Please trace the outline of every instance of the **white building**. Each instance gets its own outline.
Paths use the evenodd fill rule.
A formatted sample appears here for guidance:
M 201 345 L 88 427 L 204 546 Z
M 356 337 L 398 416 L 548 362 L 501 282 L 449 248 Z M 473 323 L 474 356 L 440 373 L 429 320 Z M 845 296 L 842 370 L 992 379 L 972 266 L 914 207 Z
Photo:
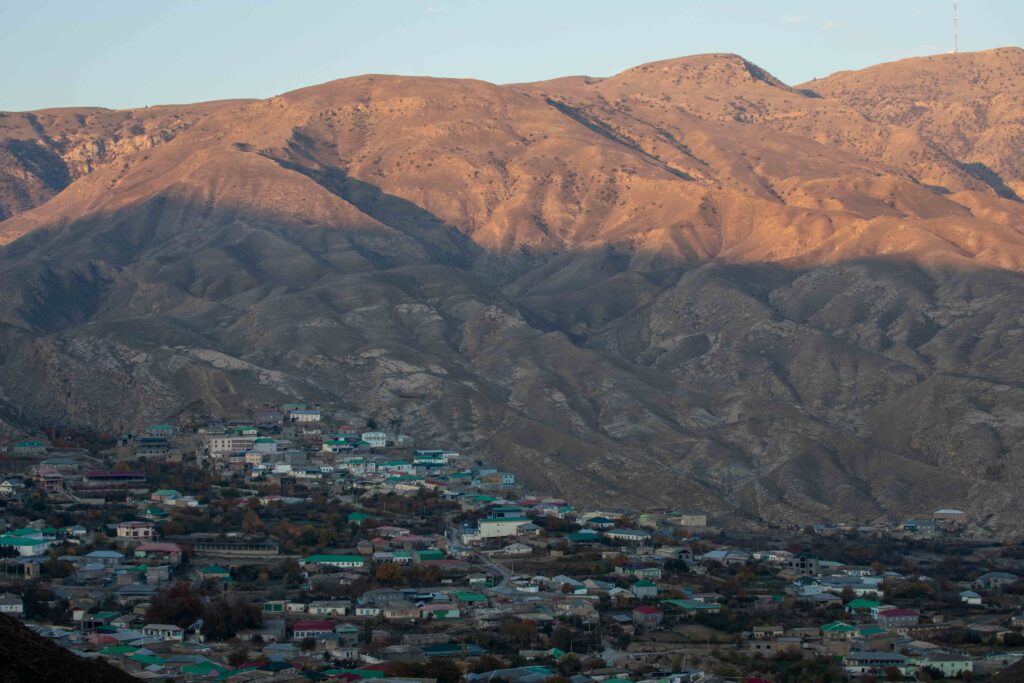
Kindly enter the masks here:
M 151 541 L 154 537 L 154 525 L 148 522 L 134 521 L 118 523 L 116 530 L 116 537 L 123 540 L 144 541 Z
M 16 549 L 20 556 L 29 557 L 44 555 L 48 552 L 51 546 L 51 541 L 39 538 L 13 537 L 5 536 L 0 538 L 0 547 L 12 547 Z
M 24 610 L 22 598 L 12 593 L 4 593 L 0 595 L 0 613 L 11 616 L 20 617 L 24 615 Z
M 267 437 L 263 437 L 254 439 L 252 450 L 259 453 L 266 454 L 271 454 L 276 453 L 280 450 L 278 442 L 271 438 Z
M 207 450 L 210 456 L 216 456 L 239 452 L 243 452 L 252 450 L 256 440 L 255 436 L 232 436 L 223 436 L 211 437 L 207 443 Z
M 361 440 L 366 443 L 371 447 L 376 448 L 384 448 L 387 444 L 387 434 L 379 431 L 370 431 L 361 433 Z
M 174 625 L 162 624 L 148 624 L 143 627 L 142 631 L 146 636 L 159 638 L 166 641 L 184 641 L 184 629 Z
M 530 522 L 529 518 L 521 517 L 513 517 L 515 518 L 493 519 L 482 519 L 478 521 L 479 537 L 482 539 L 492 538 L 511 537 L 517 536 L 519 527 Z

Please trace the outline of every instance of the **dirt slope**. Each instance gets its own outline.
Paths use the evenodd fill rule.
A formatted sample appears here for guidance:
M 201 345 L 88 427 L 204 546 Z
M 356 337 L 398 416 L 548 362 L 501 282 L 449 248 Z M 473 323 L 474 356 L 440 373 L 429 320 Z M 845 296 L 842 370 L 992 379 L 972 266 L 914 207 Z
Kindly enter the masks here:
M 956 505 L 992 529 L 1019 530 L 1013 482 L 1024 473 L 1024 204 L 1018 201 L 1019 119 L 1022 51 L 1004 50 L 900 62 L 791 87 L 736 55 L 705 55 L 643 65 L 614 76 L 499 86 L 477 81 L 373 76 L 345 79 L 271 98 L 121 112 L 93 110 L 6 114 L 0 120 L 1 204 L 8 217 L 0 226 L 0 407 L 2 414 L 123 428 L 184 413 L 241 412 L 262 401 L 318 400 L 402 426 L 431 443 L 483 450 L 541 490 L 580 497 L 702 509 L 743 520 L 796 523 L 828 516 L 862 522 Z

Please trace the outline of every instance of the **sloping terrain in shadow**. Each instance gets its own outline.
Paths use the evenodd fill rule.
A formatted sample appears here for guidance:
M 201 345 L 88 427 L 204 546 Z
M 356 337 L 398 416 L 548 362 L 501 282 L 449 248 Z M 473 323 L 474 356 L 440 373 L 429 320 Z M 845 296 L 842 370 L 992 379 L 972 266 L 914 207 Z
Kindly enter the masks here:
M 1017 120 L 1005 114 L 1024 56 L 1017 50 L 898 62 L 805 85 L 820 96 L 788 87 L 735 55 L 705 55 L 643 65 L 606 79 L 577 78 L 505 87 L 474 81 L 368 76 L 338 81 L 264 100 L 116 112 L 77 109 L 3 116 L 0 140 L 21 156 L 0 156 L 1 186 L 23 198 L 0 224 L 0 403 L 6 423 L 64 422 L 118 431 L 188 415 L 245 415 L 261 402 L 314 401 L 386 424 L 399 422 L 425 446 L 442 444 L 485 454 L 536 489 L 596 504 L 627 503 L 705 510 L 740 521 L 797 524 L 830 517 L 859 523 L 956 506 L 993 531 L 1021 533 L 1016 486 L 1024 472 L 1024 219 L 1019 168 L 989 140 L 1014 140 Z M 916 73 L 918 105 L 888 99 L 886 82 L 904 82 Z M 951 102 L 960 96 L 993 117 L 983 130 Z M 955 81 L 990 66 L 999 78 Z M 27 145 L 42 145 L 52 155 L 32 160 Z
M 0 680 L 4 683 L 37 683 L 49 681 L 79 681 L 83 683 L 128 683 L 137 679 L 101 659 L 83 659 L 54 643 L 37 635 L 16 619 L 0 614 Z

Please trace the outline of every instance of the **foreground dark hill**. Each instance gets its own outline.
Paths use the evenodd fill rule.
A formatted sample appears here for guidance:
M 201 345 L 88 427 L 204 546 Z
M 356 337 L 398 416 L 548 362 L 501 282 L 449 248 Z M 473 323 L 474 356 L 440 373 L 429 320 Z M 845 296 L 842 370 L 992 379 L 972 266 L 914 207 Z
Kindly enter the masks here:
M 54 643 L 35 634 L 19 621 L 6 615 L 0 615 L 0 676 L 2 683 L 39 683 L 51 681 L 74 681 L 84 683 L 129 683 L 139 680 L 101 659 L 83 659 Z
M 9 114 L 0 119 L 0 135 L 20 153 L 0 162 L 9 187 L 0 236 L 0 419 L 68 422 L 116 428 L 187 413 L 240 413 L 260 401 L 317 400 L 386 422 L 397 418 L 422 441 L 482 450 L 538 487 L 595 502 L 643 502 L 781 523 L 831 517 L 866 521 L 948 506 L 963 506 L 988 527 L 1019 531 L 1014 484 L 1024 472 L 1024 207 L 1014 195 L 1021 179 L 1009 156 L 991 157 L 982 139 L 1013 140 L 1022 107 L 1002 96 L 1024 79 L 1024 52 L 1003 50 L 884 65 L 932 88 L 914 96 L 935 114 L 883 117 L 878 76 L 842 74 L 793 89 L 734 55 L 707 55 L 645 65 L 606 79 L 574 78 L 510 87 L 471 81 L 368 76 L 338 81 L 265 100 L 139 110 Z M 986 102 L 991 125 L 954 146 L 927 121 L 964 129 Z M 81 166 L 70 152 L 89 141 L 116 152 Z M 1005 74 L 988 84 L 959 81 L 978 68 Z M 23 153 L 29 144 L 50 152 L 48 167 Z

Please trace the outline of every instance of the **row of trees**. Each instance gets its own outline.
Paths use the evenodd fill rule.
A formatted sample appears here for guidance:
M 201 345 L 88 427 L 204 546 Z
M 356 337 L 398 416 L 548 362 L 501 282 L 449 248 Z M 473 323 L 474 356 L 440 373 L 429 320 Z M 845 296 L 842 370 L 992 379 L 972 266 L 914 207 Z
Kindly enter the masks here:
M 248 602 L 240 596 L 222 595 L 205 600 L 189 583 L 177 583 L 162 591 L 154 597 L 146 614 L 146 620 L 150 623 L 173 624 L 184 628 L 194 623 L 199 619 L 203 620 L 202 633 L 211 640 L 225 640 L 234 636 L 238 631 L 260 627 L 262 623 L 262 613 L 258 606 Z

